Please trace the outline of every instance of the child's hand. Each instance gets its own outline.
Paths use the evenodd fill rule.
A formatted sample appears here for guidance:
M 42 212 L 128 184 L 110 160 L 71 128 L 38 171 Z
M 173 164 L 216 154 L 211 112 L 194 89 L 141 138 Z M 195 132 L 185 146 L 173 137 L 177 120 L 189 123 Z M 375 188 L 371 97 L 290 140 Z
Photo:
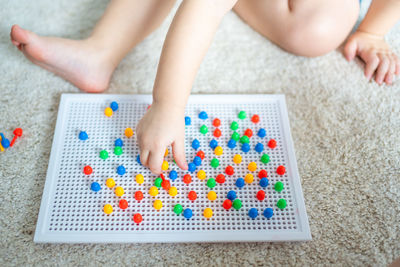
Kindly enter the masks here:
M 149 167 L 152 172 L 157 175 L 161 173 L 161 167 L 163 160 L 165 151 L 168 145 L 172 144 L 173 154 L 175 161 L 180 168 L 187 169 L 187 164 L 185 156 L 184 139 L 184 109 L 165 105 L 162 103 L 154 103 L 139 122 L 136 129 L 139 147 L 140 149 L 140 160 L 143 165 Z
M 384 82 L 388 84 L 392 84 L 394 75 L 400 75 L 400 61 L 396 55 L 391 50 L 391 49 L 382 37 L 377 35 L 372 34 L 359 31 L 356 31 L 348 40 L 344 48 L 344 54 L 348 61 L 353 60 L 355 56 L 359 56 L 365 63 L 365 75 L 369 81 L 375 72 L 375 80 L 378 84 L 382 84 Z

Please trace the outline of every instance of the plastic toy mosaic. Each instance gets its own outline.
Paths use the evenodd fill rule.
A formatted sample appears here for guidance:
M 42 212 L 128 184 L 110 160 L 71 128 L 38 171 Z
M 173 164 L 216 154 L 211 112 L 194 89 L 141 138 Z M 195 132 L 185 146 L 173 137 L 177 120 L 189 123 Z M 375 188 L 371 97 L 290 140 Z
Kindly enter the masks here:
M 165 160 L 162 166 L 163 175 L 157 176 L 141 165 L 135 132 L 136 125 L 151 103 L 151 95 L 114 95 L 64 94 L 61 98 L 56 128 L 35 236 L 35 242 L 60 242 L 64 243 L 105 242 L 217 242 L 310 240 L 311 238 L 291 137 L 285 101 L 283 95 L 192 95 L 186 108 L 185 129 L 186 156 L 189 163 L 189 170 L 180 170 L 174 161 L 169 147 L 165 153 Z

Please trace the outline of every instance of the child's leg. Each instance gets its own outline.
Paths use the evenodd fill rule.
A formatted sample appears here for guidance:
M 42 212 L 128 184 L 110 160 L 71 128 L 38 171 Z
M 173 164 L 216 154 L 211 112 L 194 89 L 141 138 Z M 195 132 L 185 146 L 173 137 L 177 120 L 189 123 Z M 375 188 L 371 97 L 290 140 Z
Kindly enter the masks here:
M 239 0 L 233 10 L 245 21 L 257 31 L 285 50 L 294 54 L 299 55 L 313 57 L 322 55 L 335 49 L 344 41 L 352 29 L 357 19 L 359 10 L 359 5 L 358 0 L 285 0 L 278 1 L 270 0 Z
M 126 54 L 138 43 L 160 25 L 174 4 L 175 0 L 112 0 L 103 16 L 96 26 L 91 36 L 84 40 L 73 40 L 61 38 L 41 37 L 14 24 L 11 30 L 11 41 L 34 63 L 62 77 L 84 91 L 93 92 L 100 92 L 106 90 L 113 71 Z

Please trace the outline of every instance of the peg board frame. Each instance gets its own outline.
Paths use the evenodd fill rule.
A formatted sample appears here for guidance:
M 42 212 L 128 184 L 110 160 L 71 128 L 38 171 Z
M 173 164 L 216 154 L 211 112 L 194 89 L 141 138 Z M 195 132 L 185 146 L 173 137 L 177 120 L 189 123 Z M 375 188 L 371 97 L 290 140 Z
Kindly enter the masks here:
M 172 161 L 172 152 L 167 157 L 170 167 L 178 172 L 178 179 L 170 183 L 178 188 L 178 196 L 172 198 L 161 188 L 157 199 L 163 200 L 163 208 L 159 211 L 155 211 L 152 205 L 154 199 L 148 195 L 148 190 L 153 184 L 155 176 L 135 161 L 139 152 L 135 136 L 128 139 L 124 134 L 124 129 L 130 126 L 133 130 L 152 100 L 151 95 L 62 94 L 61 98 L 48 169 L 34 240 L 40 243 L 129 243 L 152 242 L 249 242 L 272 241 L 304 241 L 311 240 L 311 236 L 298 172 L 284 95 L 190 95 L 185 115 L 191 116 L 191 125 L 185 127 L 186 158 L 191 161 L 197 152 L 190 146 L 194 137 L 199 140 L 206 157 L 194 173 L 191 173 L 193 182 L 189 185 L 182 183 L 182 176 L 189 172 L 180 170 Z M 195 174 L 200 168 L 206 171 L 207 179 L 223 172 L 228 164 L 234 166 L 235 174 L 231 176 L 226 175 L 226 182 L 215 187 L 218 198 L 212 202 L 207 199 L 207 192 L 211 190 L 205 185 L 207 180 L 199 180 Z M 254 134 L 250 141 L 251 150 L 247 153 L 240 151 L 240 142 L 235 149 L 228 148 L 227 143 L 232 132 L 229 127 L 233 120 L 238 122 L 240 126 L 238 131 L 241 135 L 246 128 L 251 128 Z M 215 156 L 209 145 L 214 128 L 211 121 L 216 117 L 221 118 L 222 137 L 216 139 L 225 152 L 219 158 L 220 166 L 216 169 L 210 167 L 210 160 Z M 130 206 L 125 211 L 118 208 L 118 200 L 113 191 L 105 186 L 105 180 L 109 177 L 114 178 L 117 184 L 125 189 L 124 199 L 128 200 Z M 254 182 L 239 189 L 235 186 L 235 180 L 248 174 L 247 165 L 251 161 L 255 161 L 259 168 L 254 174 Z M 228 211 L 223 209 L 222 204 L 229 190 L 235 190 L 244 207 L 237 211 L 232 208 Z M 259 202 L 254 195 L 261 189 L 257 174 L 260 169 L 267 169 L 269 184 L 265 190 L 266 200 Z M 173 204 L 180 203 L 185 208 L 192 208 L 194 216 L 189 220 L 172 212 Z M 270 155 L 271 161 L 265 165 L 259 161 L 261 154 L 254 151 L 254 145 L 259 142 L 264 144 L 264 152 Z M 124 140 L 124 155 L 118 156 L 113 154 L 114 141 L 117 137 Z M 119 104 L 119 109 L 109 118 L 104 115 L 104 110 L 113 100 Z M 281 198 L 286 198 L 288 205 L 283 211 L 276 207 L 276 201 Z M 109 215 L 104 214 L 102 208 L 105 203 L 111 203 L 115 212 Z M 210 219 L 204 218 L 202 214 L 205 207 L 213 208 L 214 216 Z M 143 221 L 139 226 L 132 221 L 133 213 L 142 213 Z M 90 184 L 93 180 L 99 182 L 102 188 L 99 192 L 90 191 Z M 198 199 L 192 203 L 187 198 L 187 193 L 191 190 L 197 191 Z M 141 190 L 145 196 L 139 204 L 133 197 L 135 190 Z M 273 208 L 274 216 L 267 220 L 263 215 L 263 210 L 268 207 Z M 272 188 L 276 181 L 282 181 L 286 187 L 279 193 Z M 247 214 L 251 207 L 257 208 L 259 215 L 254 221 Z M 243 159 L 242 164 L 236 165 L 232 162 L 233 154 L 241 154 Z M 84 165 L 91 165 L 94 171 L 90 176 L 84 175 L 82 171 Z M 277 175 L 275 170 L 278 165 L 285 165 L 287 172 L 282 176 Z M 145 176 L 145 183 L 140 185 L 135 182 L 135 176 L 138 172 Z M 115 170 L 122 163 L 128 171 L 124 176 L 118 175 Z M 77 138 L 80 130 L 85 130 L 89 136 L 88 140 L 82 141 Z M 106 160 L 99 159 L 99 151 L 106 148 L 110 157 Z M 270 138 L 274 138 L 278 144 L 275 149 L 268 148 L 267 143 Z M 243 121 L 236 116 L 240 110 L 246 111 L 248 117 Z M 267 133 L 265 138 L 257 137 L 258 128 L 265 128 Z M 261 121 L 257 124 L 251 123 L 251 114 L 258 114 Z M 204 124 L 208 126 L 209 132 L 205 135 L 200 134 L 199 127 Z M 198 118 L 199 112 L 205 110 L 210 118 L 203 120 Z M 168 177 L 168 172 L 163 173 Z

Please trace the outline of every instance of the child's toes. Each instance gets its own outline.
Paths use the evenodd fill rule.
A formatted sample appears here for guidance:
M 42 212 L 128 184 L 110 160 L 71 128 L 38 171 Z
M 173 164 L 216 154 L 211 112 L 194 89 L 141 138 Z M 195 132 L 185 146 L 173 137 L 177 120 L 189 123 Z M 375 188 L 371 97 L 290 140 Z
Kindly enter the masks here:
M 30 40 L 32 34 L 29 32 L 23 29 L 17 25 L 13 25 L 11 29 L 11 33 L 10 33 L 13 44 L 15 41 L 16 46 L 18 46 L 21 44 L 27 44 Z
M 12 44 L 17 47 L 21 46 L 20 45 L 20 43 L 12 39 L 11 40 Z

